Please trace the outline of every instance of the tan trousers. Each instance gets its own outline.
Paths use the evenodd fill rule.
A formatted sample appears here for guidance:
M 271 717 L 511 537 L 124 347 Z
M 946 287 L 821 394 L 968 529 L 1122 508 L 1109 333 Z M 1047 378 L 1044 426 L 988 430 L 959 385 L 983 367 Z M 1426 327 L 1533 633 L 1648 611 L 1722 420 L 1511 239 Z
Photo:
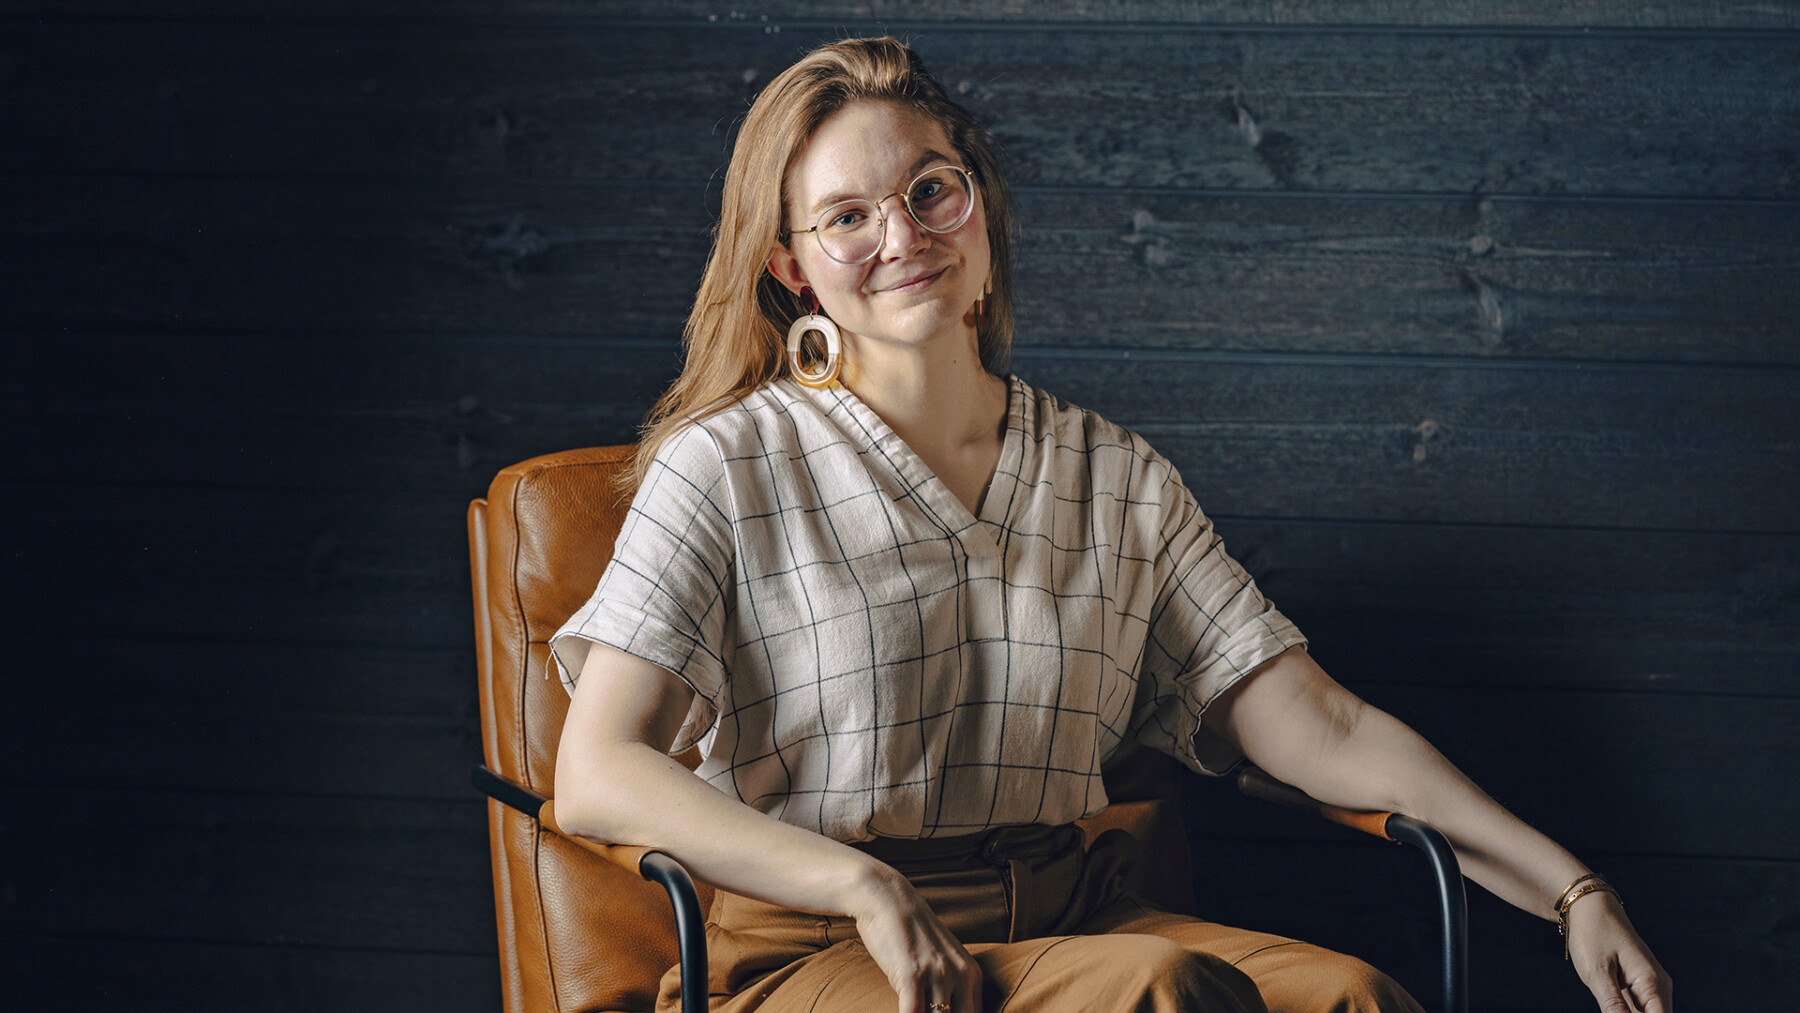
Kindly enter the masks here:
M 1423 1013 L 1398 984 L 1360 960 L 1297 941 L 1227 927 L 1149 908 L 1124 887 L 1136 854 L 1136 841 L 1119 830 L 1103 834 L 1084 852 L 1080 830 L 1068 826 L 1005 828 L 982 835 L 945 840 L 871 842 L 860 846 L 902 871 L 984 969 L 983 1013 L 1146 1011 L 1165 1013 Z M 707 926 L 712 1013 L 823 1013 L 827 1011 L 895 1011 L 896 994 L 860 942 L 852 920 L 796 912 L 720 891 Z M 659 1013 L 678 1010 L 678 973 L 673 968 L 662 983 Z

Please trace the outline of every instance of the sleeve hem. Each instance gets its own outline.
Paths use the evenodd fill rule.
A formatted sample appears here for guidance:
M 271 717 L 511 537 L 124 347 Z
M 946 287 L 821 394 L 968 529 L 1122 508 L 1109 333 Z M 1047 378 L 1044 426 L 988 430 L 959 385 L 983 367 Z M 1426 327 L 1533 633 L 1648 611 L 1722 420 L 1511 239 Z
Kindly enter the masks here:
M 655 617 L 612 603 L 619 617 L 630 619 L 631 629 L 584 627 L 557 631 L 549 642 L 552 663 L 565 690 L 572 693 L 591 645 L 602 644 L 665 669 L 686 684 L 695 694 L 694 702 L 668 751 L 675 755 L 695 746 L 709 733 L 719 714 L 718 698 L 723 688 L 723 667 L 702 645 Z
M 1227 773 L 1244 759 L 1242 752 L 1232 747 L 1205 728 L 1203 721 L 1205 712 L 1219 696 L 1264 665 L 1290 650 L 1307 647 L 1308 639 L 1284 616 L 1272 609 L 1254 619 L 1228 641 L 1211 665 L 1185 673 L 1176 680 L 1177 684 L 1188 684 L 1206 679 L 1205 670 L 1221 662 L 1228 666 L 1231 674 L 1217 683 L 1210 694 L 1188 712 L 1192 726 L 1176 738 L 1176 758 L 1198 773 L 1217 777 Z

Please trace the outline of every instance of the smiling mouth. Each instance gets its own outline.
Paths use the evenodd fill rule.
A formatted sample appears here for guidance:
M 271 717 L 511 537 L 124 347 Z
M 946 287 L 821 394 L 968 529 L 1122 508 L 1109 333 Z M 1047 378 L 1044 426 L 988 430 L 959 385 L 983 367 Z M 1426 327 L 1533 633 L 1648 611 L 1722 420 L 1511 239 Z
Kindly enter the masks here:
M 948 269 L 946 267 L 922 275 L 906 282 L 891 286 L 880 291 L 903 293 L 920 290 L 928 285 Z

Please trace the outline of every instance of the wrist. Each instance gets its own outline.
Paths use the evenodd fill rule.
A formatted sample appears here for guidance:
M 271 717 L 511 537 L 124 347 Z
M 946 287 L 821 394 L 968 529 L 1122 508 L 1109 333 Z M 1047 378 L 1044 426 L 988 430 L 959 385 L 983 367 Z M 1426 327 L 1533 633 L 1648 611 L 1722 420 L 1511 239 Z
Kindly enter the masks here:
M 1616 905 L 1622 914 L 1623 906 L 1617 890 L 1598 874 L 1589 872 L 1578 878 L 1563 891 L 1554 904 L 1559 932 L 1565 941 L 1565 959 L 1570 958 L 1569 945 L 1572 923 L 1572 913 L 1585 902 L 1587 911 L 1597 912 L 1603 907 Z M 1597 896 L 1608 899 L 1604 902 L 1591 899 Z
M 893 910 L 912 889 L 910 882 L 895 868 L 857 851 L 858 861 L 851 866 L 842 893 L 844 914 L 860 921 L 880 910 Z

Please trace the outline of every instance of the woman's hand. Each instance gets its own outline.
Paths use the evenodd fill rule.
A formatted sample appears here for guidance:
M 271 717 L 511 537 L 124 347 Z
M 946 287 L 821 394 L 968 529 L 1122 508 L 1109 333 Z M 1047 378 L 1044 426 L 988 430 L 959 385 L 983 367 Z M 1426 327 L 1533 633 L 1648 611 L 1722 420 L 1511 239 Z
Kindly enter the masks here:
M 864 879 L 850 907 L 863 943 L 898 995 L 898 1013 L 981 1013 L 982 979 L 979 965 L 902 875 L 886 866 Z
M 1396 811 L 1424 820 L 1449 837 L 1465 874 L 1501 898 L 1539 917 L 1556 917 L 1547 899 L 1590 870 L 1543 834 L 1518 819 L 1483 792 L 1413 730 L 1341 688 L 1300 649 L 1284 653 L 1220 695 L 1203 718 L 1207 730 L 1244 752 L 1254 764 L 1325 803 L 1352 809 Z M 1672 1013 L 1670 979 L 1631 926 L 1614 894 L 1599 890 L 1579 898 L 1569 907 L 1570 957 L 1582 980 L 1598 1000 L 1603 1013 Z
M 866 949 L 899 995 L 899 1013 L 980 1013 L 982 974 L 971 956 L 900 873 L 859 850 L 769 817 L 705 783 L 665 753 L 695 699 L 692 689 L 675 676 L 646 661 L 597 645 L 591 648 L 571 702 L 559 746 L 556 773 L 557 816 L 564 830 L 601 842 L 620 842 L 657 847 L 683 863 L 693 875 L 728 891 L 792 909 L 853 917 Z
M 1598 891 L 1579 898 L 1568 908 L 1569 956 L 1578 974 L 1596 998 L 1602 1013 L 1673 1013 L 1671 979 L 1635 931 L 1615 894 Z

